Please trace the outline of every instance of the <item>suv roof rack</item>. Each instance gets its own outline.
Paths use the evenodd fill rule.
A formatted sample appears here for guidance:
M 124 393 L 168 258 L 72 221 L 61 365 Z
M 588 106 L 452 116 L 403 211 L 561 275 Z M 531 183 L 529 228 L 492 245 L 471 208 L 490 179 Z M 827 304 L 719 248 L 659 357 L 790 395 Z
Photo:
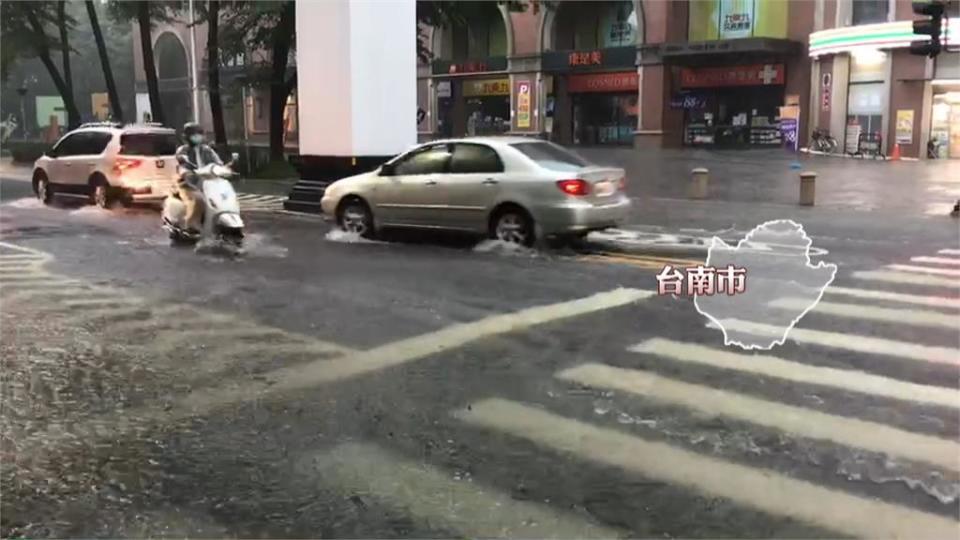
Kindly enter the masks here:
M 118 122 L 87 122 L 89 123 L 84 123 L 79 126 L 79 128 L 102 127 L 113 127 L 117 128 L 122 127 L 122 124 Z

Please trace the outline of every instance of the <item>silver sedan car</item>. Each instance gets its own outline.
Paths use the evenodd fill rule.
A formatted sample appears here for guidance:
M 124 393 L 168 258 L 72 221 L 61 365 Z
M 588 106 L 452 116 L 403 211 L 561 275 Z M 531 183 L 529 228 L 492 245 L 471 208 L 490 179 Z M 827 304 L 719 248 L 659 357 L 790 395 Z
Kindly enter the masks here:
M 420 145 L 396 157 L 375 170 L 339 180 L 327 187 L 321 202 L 324 214 L 335 218 L 341 229 L 370 237 L 380 228 L 405 227 L 457 230 L 485 234 L 509 243 L 532 245 L 538 237 L 564 235 L 583 235 L 590 231 L 617 226 L 625 220 L 631 204 L 625 193 L 625 171 L 620 168 L 596 166 L 556 144 L 523 137 L 478 137 L 435 141 Z

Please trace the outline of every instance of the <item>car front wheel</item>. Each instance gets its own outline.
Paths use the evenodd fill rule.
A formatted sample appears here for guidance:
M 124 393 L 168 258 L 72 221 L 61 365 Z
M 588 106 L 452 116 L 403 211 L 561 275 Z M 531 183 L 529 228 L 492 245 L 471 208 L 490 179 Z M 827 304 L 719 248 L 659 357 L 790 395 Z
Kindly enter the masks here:
M 353 199 L 346 202 L 342 205 L 338 214 L 338 222 L 342 230 L 368 238 L 372 237 L 374 233 L 373 222 L 373 217 L 368 205 L 358 199 Z
M 113 206 L 114 198 L 110 192 L 109 185 L 102 180 L 95 183 L 93 193 L 93 202 L 100 208 L 108 209 Z
M 527 212 L 519 208 L 507 208 L 498 213 L 492 224 L 490 236 L 503 242 L 513 244 L 528 246 L 532 246 L 535 240 L 535 227 L 534 222 Z
M 52 202 L 54 193 L 53 189 L 45 175 L 41 175 L 38 179 L 37 184 L 37 197 L 43 204 L 48 205 Z

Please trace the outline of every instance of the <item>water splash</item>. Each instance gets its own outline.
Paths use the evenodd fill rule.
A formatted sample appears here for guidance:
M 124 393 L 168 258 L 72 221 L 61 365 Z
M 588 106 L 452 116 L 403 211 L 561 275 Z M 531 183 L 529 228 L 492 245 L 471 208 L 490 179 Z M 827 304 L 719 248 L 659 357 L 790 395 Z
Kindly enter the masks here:
M 25 197 L 9 202 L 3 203 L 2 206 L 11 208 L 36 210 L 37 209 L 51 209 L 37 198 L 29 197 Z
M 341 229 L 335 228 L 329 231 L 325 236 L 325 239 L 333 242 L 348 243 L 352 244 L 357 243 L 368 243 L 372 244 L 380 242 L 364 238 L 357 233 L 345 231 Z
M 473 249 L 477 253 L 491 253 L 515 256 L 534 257 L 540 256 L 540 253 L 535 249 L 524 246 L 518 244 L 505 242 L 501 240 L 490 239 L 479 242 Z

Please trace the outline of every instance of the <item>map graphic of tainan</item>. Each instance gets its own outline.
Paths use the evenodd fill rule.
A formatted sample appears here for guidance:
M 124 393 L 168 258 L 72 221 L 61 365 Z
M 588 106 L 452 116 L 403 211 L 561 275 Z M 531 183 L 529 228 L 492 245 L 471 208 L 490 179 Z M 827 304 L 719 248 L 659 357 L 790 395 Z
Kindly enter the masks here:
M 694 301 L 697 310 L 711 321 L 710 325 L 723 331 L 725 345 L 737 345 L 745 349 L 767 349 L 783 344 L 789 332 L 800 319 L 817 304 L 836 274 L 837 266 L 820 261 L 817 265 L 811 264 L 809 253 L 812 242 L 801 225 L 791 220 L 775 220 L 757 226 L 733 247 L 714 236 L 705 265 L 709 267 L 725 268 L 729 265 L 746 269 L 745 291 L 735 295 L 720 294 L 695 296 Z

